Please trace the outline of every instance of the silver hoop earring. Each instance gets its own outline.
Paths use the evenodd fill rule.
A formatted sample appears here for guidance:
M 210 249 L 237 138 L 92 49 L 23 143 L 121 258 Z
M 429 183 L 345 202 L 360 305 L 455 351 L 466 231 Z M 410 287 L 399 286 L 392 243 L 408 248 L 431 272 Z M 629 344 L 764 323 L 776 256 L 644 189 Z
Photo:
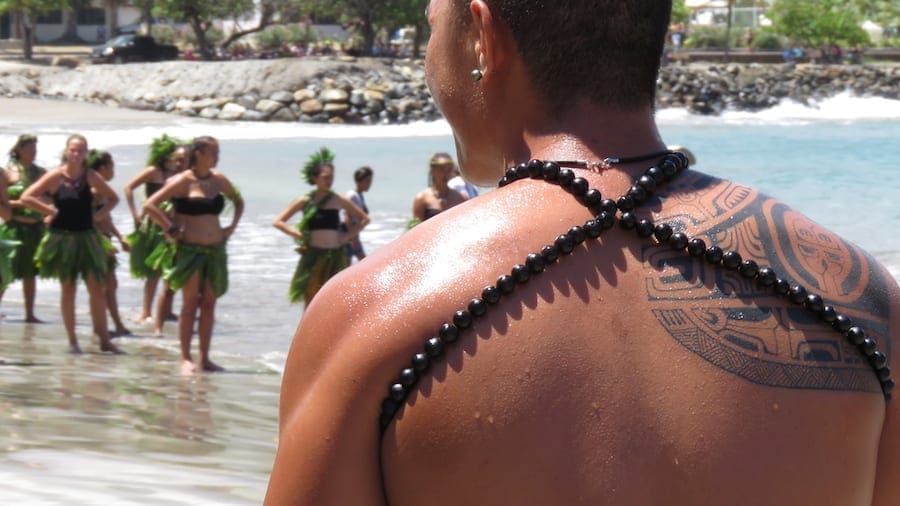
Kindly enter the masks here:
M 472 81 L 477 82 L 482 80 L 484 76 L 483 71 L 479 69 L 476 68 L 471 71 L 470 74 Z

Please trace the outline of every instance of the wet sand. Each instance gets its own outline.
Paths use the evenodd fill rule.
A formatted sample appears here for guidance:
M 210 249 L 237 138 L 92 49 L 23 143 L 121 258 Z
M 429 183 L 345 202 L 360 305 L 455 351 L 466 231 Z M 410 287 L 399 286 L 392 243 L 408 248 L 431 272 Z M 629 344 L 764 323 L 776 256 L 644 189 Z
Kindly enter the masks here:
M 126 357 L 98 353 L 97 339 L 91 339 L 85 307 L 79 307 L 79 339 L 86 354 L 78 356 L 67 355 L 65 333 L 54 307 L 44 307 L 38 315 L 52 322 L 38 325 L 21 323 L 11 316 L 0 323 L 0 480 L 0 504 L 259 504 L 263 496 L 275 448 L 277 395 L 281 377 L 276 371 L 228 362 L 230 373 L 180 376 L 177 343 L 173 329 L 163 338 L 148 337 L 147 330 L 134 322 L 134 330 L 144 332 L 144 337 L 119 338 L 115 341 L 129 353 Z

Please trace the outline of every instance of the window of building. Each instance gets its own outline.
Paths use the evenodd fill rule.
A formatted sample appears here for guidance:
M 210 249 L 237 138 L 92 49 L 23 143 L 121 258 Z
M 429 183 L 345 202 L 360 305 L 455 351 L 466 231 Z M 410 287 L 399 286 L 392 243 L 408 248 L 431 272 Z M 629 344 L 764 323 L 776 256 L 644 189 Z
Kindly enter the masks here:
M 87 7 L 78 10 L 77 21 L 79 25 L 104 25 L 106 21 L 105 18 L 105 9 L 101 8 Z
M 61 10 L 55 10 L 39 14 L 36 21 L 37 24 L 62 24 L 62 18 L 63 18 Z

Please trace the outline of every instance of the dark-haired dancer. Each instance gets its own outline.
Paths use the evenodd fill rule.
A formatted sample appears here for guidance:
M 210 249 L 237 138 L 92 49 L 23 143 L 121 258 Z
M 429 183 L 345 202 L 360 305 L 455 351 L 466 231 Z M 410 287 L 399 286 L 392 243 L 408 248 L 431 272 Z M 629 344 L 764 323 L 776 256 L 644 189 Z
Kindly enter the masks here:
M 222 367 L 210 360 L 209 356 L 217 299 L 228 290 L 226 243 L 233 233 L 243 213 L 244 201 L 227 177 L 219 171 L 214 171 L 219 159 L 219 145 L 216 139 L 205 136 L 194 139 L 189 152 L 189 169 L 171 178 L 164 187 L 152 195 L 144 204 L 144 210 L 164 231 L 172 243 L 161 247 L 151 256 L 162 255 L 163 275 L 172 289 L 182 291 L 182 308 L 178 324 L 182 358 L 182 372 L 188 374 L 200 369 L 211 372 L 221 371 Z M 225 227 L 220 226 L 219 215 L 225 207 L 225 197 L 234 203 L 234 213 L 231 223 Z M 199 337 L 199 356 L 196 362 L 192 359 L 191 344 L 195 323 Z M 171 216 L 159 207 L 171 198 L 175 213 Z
M 106 238 L 95 229 L 94 220 L 104 220 L 118 202 L 118 196 L 99 174 L 86 168 L 87 142 L 82 135 L 72 135 L 67 139 L 61 167 L 48 172 L 25 191 L 21 198 L 24 204 L 46 216 L 49 229 L 39 245 L 36 254 L 40 275 L 59 279 L 61 283 L 61 311 L 69 342 L 71 353 L 81 354 L 75 330 L 75 299 L 78 277 L 83 278 L 87 288 L 94 333 L 100 338 L 100 350 L 118 353 L 122 353 L 111 341 L 107 326 L 105 292 L 104 287 L 108 270 L 108 257 L 113 247 Z M 94 208 L 94 194 L 105 202 L 99 210 Z M 44 195 L 52 195 L 52 206 L 40 199 Z
M 24 191 L 46 173 L 45 169 L 35 164 L 37 149 L 37 137 L 25 134 L 19 137 L 9 153 L 10 162 L 5 171 L 12 214 L 9 220 L 0 225 L 0 239 L 18 242 L 10 257 L 12 269 L 12 279 L 21 279 L 22 283 L 25 309 L 25 322 L 30 323 L 41 323 L 34 313 L 38 269 L 34 259 L 35 253 L 46 229 L 42 215 L 21 203 L 20 198 Z M 0 298 L 4 294 L 0 290 Z
M 295 239 L 301 245 L 298 249 L 301 255 L 289 288 L 289 301 L 294 302 L 304 301 L 307 308 L 318 290 L 334 275 L 348 266 L 348 260 L 344 246 L 349 238 L 359 233 L 369 222 L 368 216 L 349 200 L 331 190 L 334 179 L 333 153 L 324 148 L 312 156 L 303 170 L 305 180 L 316 188 L 292 203 L 275 219 L 273 226 Z M 342 230 L 340 216 L 341 209 L 350 217 L 359 221 L 346 231 Z M 294 215 L 302 212 L 302 218 L 295 228 L 287 224 Z
M 118 281 L 115 270 L 118 264 L 116 257 L 117 250 L 112 250 L 108 258 L 108 270 L 105 283 L 106 305 L 115 327 L 110 336 L 114 337 L 130 335 L 131 331 L 125 327 L 120 315 L 117 298 Z M 111 154 L 106 151 L 91 150 L 88 155 L 87 164 L 88 168 L 97 172 L 108 183 L 113 179 L 115 164 Z M 115 238 L 123 250 L 128 252 L 131 246 L 112 221 L 109 213 L 95 217 L 95 228 L 111 242 Z M 106 199 L 95 193 L 94 198 L 94 208 L 102 211 L 107 205 Z
M 412 210 L 413 216 L 410 227 L 433 217 L 439 213 L 466 201 L 468 197 L 450 187 L 448 183 L 453 176 L 455 164 L 451 156 L 446 153 L 437 153 L 429 159 L 429 177 L 430 185 L 415 196 Z
M 373 180 L 373 170 L 367 166 L 362 166 L 354 172 L 355 189 L 347 192 L 345 196 L 349 200 L 368 216 L 369 210 L 365 201 L 364 193 L 370 190 Z M 346 247 L 349 264 L 355 258 L 360 261 L 367 257 L 358 232 L 348 239 Z M 345 214 L 345 222 L 344 229 L 346 232 L 359 226 L 359 220 Z
M 435 102 L 452 129 L 462 174 L 476 185 L 498 185 L 495 189 L 430 219 L 370 255 L 323 288 L 300 322 L 283 372 L 279 445 L 266 500 L 269 504 L 462 505 L 900 505 L 900 402 L 890 402 L 900 329 L 900 290 L 894 277 L 870 255 L 779 201 L 750 188 L 687 168 L 687 156 L 667 150 L 654 118 L 658 71 L 673 3 L 665 0 L 429 0 L 427 13 L 431 34 L 426 53 L 425 77 Z M 895 227 L 846 190 L 823 183 L 819 190 L 889 235 Z
M 176 139 L 165 134 L 152 141 L 147 167 L 124 186 L 124 194 L 135 225 L 135 231 L 128 236 L 132 247 L 130 257 L 130 272 L 134 278 L 145 280 L 140 321 L 144 322 L 151 318 L 154 299 L 161 275 L 159 266 L 148 265 L 147 259 L 150 255 L 164 239 L 163 231 L 159 227 L 149 216 L 141 214 L 135 202 L 134 191 L 140 184 L 144 186 L 145 198 L 149 198 L 164 185 L 167 179 L 182 171 L 186 167 L 188 147 L 180 145 Z M 154 325 L 156 334 L 161 334 L 163 320 L 172 314 L 172 291 L 166 287 L 157 305 L 157 313 Z

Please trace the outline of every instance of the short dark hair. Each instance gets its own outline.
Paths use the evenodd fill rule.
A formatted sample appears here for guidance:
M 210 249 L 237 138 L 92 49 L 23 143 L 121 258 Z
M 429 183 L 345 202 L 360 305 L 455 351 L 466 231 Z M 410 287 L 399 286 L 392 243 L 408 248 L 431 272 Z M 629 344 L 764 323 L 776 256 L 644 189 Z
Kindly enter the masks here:
M 500 19 L 510 30 L 535 90 L 548 106 L 558 111 L 567 111 L 582 98 L 601 105 L 630 109 L 654 106 L 659 66 L 672 9 L 671 0 L 485 0 L 495 17 Z M 465 21 L 469 19 L 469 0 L 456 0 L 457 12 Z
M 368 166 L 364 166 L 357 169 L 354 173 L 354 182 L 360 182 L 373 175 L 373 170 Z

